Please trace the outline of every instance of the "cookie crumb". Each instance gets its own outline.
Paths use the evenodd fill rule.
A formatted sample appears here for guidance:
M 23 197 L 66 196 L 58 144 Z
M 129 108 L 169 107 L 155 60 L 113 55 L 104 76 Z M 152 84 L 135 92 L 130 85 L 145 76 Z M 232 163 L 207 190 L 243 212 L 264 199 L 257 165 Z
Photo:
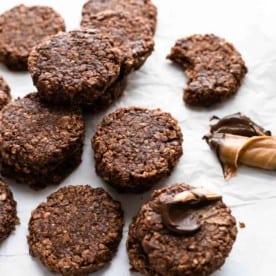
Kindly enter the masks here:
M 247 225 L 243 222 L 239 222 L 239 228 L 245 228 L 246 226 Z

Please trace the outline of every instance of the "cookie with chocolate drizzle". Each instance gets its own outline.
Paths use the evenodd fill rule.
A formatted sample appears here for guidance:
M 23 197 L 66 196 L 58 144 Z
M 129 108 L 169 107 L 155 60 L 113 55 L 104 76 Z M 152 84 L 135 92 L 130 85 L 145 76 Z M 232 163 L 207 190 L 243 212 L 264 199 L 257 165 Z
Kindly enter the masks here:
M 270 131 L 265 129 L 254 122 L 249 118 L 239 113 L 235 113 L 221 118 L 214 116 L 210 119 L 216 119 L 218 120 L 216 124 L 211 125 L 210 129 L 210 133 L 203 137 L 209 145 L 212 150 L 215 151 L 220 162 L 224 173 L 224 178 L 227 180 L 236 174 L 238 167 L 243 164 L 249 166 L 256 167 L 268 170 L 276 170 L 276 137 L 271 135 Z
M 235 218 L 231 214 L 231 210 L 224 204 L 220 195 L 202 188 L 197 188 L 184 184 L 176 184 L 155 191 L 151 200 L 143 205 L 129 227 L 129 231 L 127 243 L 128 256 L 133 269 L 144 275 L 162 275 L 166 276 L 183 275 L 209 275 L 222 266 L 231 249 L 236 237 L 237 231 Z

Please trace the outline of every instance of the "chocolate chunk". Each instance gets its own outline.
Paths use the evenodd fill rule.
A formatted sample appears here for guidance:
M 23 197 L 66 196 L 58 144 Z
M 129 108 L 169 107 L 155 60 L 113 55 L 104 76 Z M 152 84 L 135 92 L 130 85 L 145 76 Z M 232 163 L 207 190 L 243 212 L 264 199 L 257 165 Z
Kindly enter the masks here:
M 15 179 L 19 182 L 29 185 L 36 189 L 42 188 L 48 185 L 60 183 L 81 161 L 84 132 L 84 120 L 80 110 L 76 108 L 50 107 L 40 102 L 36 93 L 33 93 L 21 99 L 17 99 L 6 106 L 2 111 L 0 115 L 0 147 L 1 165 L 0 169 L 2 174 Z
M 247 71 L 245 64 L 241 56 L 234 47 L 234 46 L 223 39 L 211 34 L 205 35 L 193 35 L 189 37 L 180 39 L 175 44 L 167 58 L 168 58 L 177 63 L 183 68 L 188 80 L 188 85 L 184 92 L 184 100 L 188 105 L 208 107 L 212 105 L 223 101 L 236 93 Z
M 162 275 L 166 276 L 183 275 L 209 275 L 222 266 L 231 250 L 237 234 L 236 220 L 231 214 L 231 210 L 223 203 L 221 197 L 213 193 L 209 199 L 214 199 L 209 201 L 205 197 L 205 202 L 198 205 L 197 201 L 204 197 L 197 194 L 205 194 L 204 188 L 200 193 L 192 192 L 199 189 L 185 184 L 176 184 L 161 189 L 154 192 L 151 199 L 143 205 L 129 227 L 129 232 L 127 242 L 127 249 L 130 262 L 132 269 L 137 271 L 144 275 Z M 179 218 L 181 213 L 185 219 L 184 226 L 186 230 L 190 226 L 192 231 L 182 233 L 169 229 L 162 219 L 162 207 L 166 198 L 170 201 L 177 196 L 177 201 L 181 199 L 181 205 L 184 209 L 174 209 L 178 211 L 176 218 Z M 183 206 L 183 198 L 188 198 L 188 205 L 193 207 L 188 212 Z M 200 228 L 193 227 L 200 221 Z M 176 201 L 173 205 L 177 206 Z M 196 217 L 196 221 L 192 220 Z
M 28 242 L 31 255 L 39 259 L 50 271 L 69 276 L 86 275 L 101 268 L 109 263 L 116 252 L 117 248 L 122 236 L 122 230 L 124 223 L 123 218 L 123 214 L 120 203 L 112 199 L 110 195 L 101 188 L 93 188 L 87 185 L 81 185 L 77 186 L 68 186 L 62 188 L 47 197 L 47 201 L 41 204 L 33 211 L 29 224 L 29 231 Z
M 155 5 L 149 0 L 130 0 L 132 1 L 126 0 L 90 0 L 84 4 L 82 11 L 82 17 L 85 22 L 90 16 L 97 15 L 107 11 L 112 11 L 117 13 L 126 12 L 130 13 L 131 17 L 134 18 L 138 16 L 144 18 L 144 24 L 150 27 L 152 32 L 154 32 L 156 28 L 157 18 L 157 9 Z
M 153 50 L 154 46 L 154 40 L 153 42 L 152 32 L 149 26 L 145 22 L 143 18 L 138 16 L 134 17 L 131 13 L 123 12 L 115 12 L 107 11 L 96 15 L 86 15 L 81 22 L 81 26 L 84 28 L 94 28 L 99 29 L 110 37 L 112 37 L 112 41 L 114 42 L 114 45 L 120 49 L 124 57 L 122 70 L 123 74 L 127 74 L 134 70 L 139 69 L 144 63 Z
M 10 90 L 9 86 L 8 85 L 5 80 L 4 80 L 2 76 L 0 76 L 0 110 L 7 104 L 9 103 L 11 99 Z
M 28 7 L 24 5 L 19 5 L 7 11 L 0 16 L 0 60 L 13 70 L 27 70 L 27 60 L 31 49 L 48 36 L 53 35 L 61 31 L 65 31 L 65 26 L 64 21 L 59 14 L 49 7 L 39 6 L 34 6 Z
M 15 225 L 19 224 L 19 220 L 17 216 L 16 206 L 17 204 L 13 197 L 13 195 L 7 184 L 0 178 L 0 231 L 0 242 L 1 242 L 9 236 L 11 232 L 15 230 Z
M 57 104 L 79 105 L 88 108 L 94 105 L 103 98 L 111 87 L 120 76 L 121 65 L 122 59 L 120 51 L 116 48 L 114 48 L 111 39 L 105 34 L 92 30 L 82 31 L 78 30 L 65 33 L 60 33 L 51 37 L 33 49 L 28 60 L 29 68 L 34 84 L 38 89 L 38 93 L 41 99 L 50 103 Z
M 96 133 L 92 139 L 92 146 L 94 150 L 94 156 L 96 163 L 96 171 L 107 183 L 113 186 L 120 191 L 141 192 L 149 189 L 161 179 L 169 175 L 177 163 L 182 153 L 182 134 L 179 126 L 176 120 L 168 113 L 163 112 L 159 109 L 151 110 L 135 107 L 119 109 L 104 117 L 102 121 L 97 127 Z

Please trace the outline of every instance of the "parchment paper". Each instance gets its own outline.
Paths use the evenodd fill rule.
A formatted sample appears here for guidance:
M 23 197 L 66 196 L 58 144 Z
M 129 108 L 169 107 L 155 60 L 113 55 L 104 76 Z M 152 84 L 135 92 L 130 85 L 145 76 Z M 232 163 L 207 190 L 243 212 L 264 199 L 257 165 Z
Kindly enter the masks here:
M 185 182 L 197 186 L 205 186 L 222 194 L 226 203 L 230 205 L 237 220 L 246 223 L 246 228 L 240 229 L 234 247 L 224 266 L 213 275 L 220 276 L 245 276 L 276 275 L 276 186 L 275 179 L 276 173 L 242 167 L 236 176 L 228 182 L 224 181 L 220 165 L 206 143 L 202 140 L 202 136 L 208 132 L 209 118 L 214 114 L 221 116 L 240 111 L 276 134 L 276 14 L 275 1 L 253 0 L 249 1 L 233 0 L 229 1 L 215 0 L 172 0 L 153 0 L 159 9 L 155 51 L 140 71 L 132 74 L 123 97 L 107 110 L 99 114 L 86 116 L 86 137 L 82 163 L 60 186 L 53 186 L 38 192 L 19 184 L 9 181 L 18 205 L 18 213 L 21 223 L 10 237 L 0 245 L 0 276 L 23 276 L 51 275 L 37 260 L 29 257 L 26 239 L 28 222 L 32 210 L 50 194 L 64 185 L 89 184 L 95 187 L 104 187 L 116 199 L 120 200 L 125 213 L 125 221 L 124 236 L 116 256 L 110 265 L 95 274 L 109 276 L 120 275 L 124 276 L 137 274 L 129 272 L 129 265 L 125 247 L 128 225 L 131 219 L 137 212 L 142 203 L 149 199 L 151 192 L 140 195 L 119 194 L 109 187 L 95 174 L 93 155 L 90 145 L 90 140 L 96 125 L 104 115 L 120 107 L 135 105 L 150 108 L 159 108 L 171 113 L 180 122 L 184 137 L 184 154 L 170 177 L 158 184 L 155 188 L 179 182 Z M 237 95 L 228 101 L 209 109 L 190 109 L 182 102 L 182 95 L 186 80 L 182 71 L 165 59 L 176 39 L 195 33 L 214 33 L 232 42 L 241 53 L 247 64 L 249 71 Z M 79 27 L 82 4 L 86 1 L 44 0 L 0 0 L 0 13 L 20 3 L 48 5 L 56 9 L 65 19 L 68 31 Z M 29 73 L 17 73 L 8 71 L 4 66 L 0 65 L 0 71 L 11 87 L 13 98 L 35 91 Z

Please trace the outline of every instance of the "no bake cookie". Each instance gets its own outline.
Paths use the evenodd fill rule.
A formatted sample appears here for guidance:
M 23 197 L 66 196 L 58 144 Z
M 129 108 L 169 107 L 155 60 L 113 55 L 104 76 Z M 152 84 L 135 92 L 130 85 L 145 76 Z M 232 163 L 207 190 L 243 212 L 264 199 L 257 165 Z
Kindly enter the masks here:
M 177 184 L 154 191 L 151 200 L 143 205 L 129 227 L 129 231 L 127 243 L 127 248 L 129 259 L 133 269 L 139 272 L 143 275 L 161 275 L 168 276 L 183 275 L 196 276 L 209 275 L 222 266 L 230 252 L 233 244 L 236 238 L 237 231 L 235 218 L 231 215 L 231 211 L 223 202 L 221 196 L 202 188 L 197 188 L 184 184 Z
M 171 172 L 182 154 L 182 134 L 179 126 L 176 120 L 168 113 L 163 112 L 158 109 L 152 110 L 134 107 L 128 108 L 121 108 L 104 117 L 97 127 L 96 132 L 92 139 L 92 146 L 94 150 L 94 155 L 96 163 L 96 171 L 105 181 L 120 191 L 125 191 L 140 192 L 149 189 L 162 178 L 168 176 Z
M 143 23 L 150 27 L 152 32 L 154 32 L 156 28 L 157 18 L 157 9 L 155 5 L 149 0 L 130 0 L 132 1 L 126 0 L 90 0 L 84 4 L 82 11 L 82 15 L 83 21 L 88 21 L 91 16 L 97 15 L 107 11 L 111 11 L 119 13 L 123 12 L 127 12 L 131 14 L 131 17 L 137 17 L 137 16 L 141 17 L 146 21 Z
M 79 105 L 86 108 L 93 107 L 96 102 L 107 94 L 112 85 L 116 86 L 116 81 L 120 76 L 122 57 L 120 51 L 113 46 L 112 42 L 108 36 L 100 32 L 93 30 L 77 30 L 66 33 L 60 33 L 52 37 L 35 47 L 31 53 L 29 59 L 29 68 L 34 84 L 38 89 L 38 93 L 41 99 L 50 103 L 55 104 Z M 118 83 L 119 87 L 122 84 Z
M 29 231 L 28 242 L 31 256 L 38 258 L 50 271 L 69 276 L 86 275 L 101 268 L 110 262 L 116 251 L 122 236 L 123 220 L 123 213 L 121 209 L 120 203 L 112 199 L 110 195 L 100 188 L 93 188 L 87 185 L 80 185 L 78 186 L 70 186 L 64 187 L 55 192 L 48 197 L 46 202 L 40 204 L 32 213 L 29 223 Z
M 48 36 L 53 35 L 61 31 L 65 31 L 65 26 L 64 21 L 60 15 L 50 7 L 42 6 L 31 6 L 19 5 L 3 13 L 0 17 L 0 60 L 7 65 L 10 69 L 17 70 L 27 70 L 27 60 L 31 49 Z
M 221 38 L 212 34 L 200 35 L 197 34 L 177 40 L 175 44 L 167 58 L 180 65 L 183 69 L 188 79 L 187 86 L 184 91 L 184 100 L 188 105 L 195 106 L 201 106 L 208 107 L 212 105 L 223 101 L 236 93 L 242 82 L 247 70 L 246 66 L 239 52 L 235 49 L 233 45 Z
M 129 13 L 123 12 L 112 12 L 108 11 L 95 15 L 85 16 L 80 24 L 84 28 L 94 28 L 99 29 L 103 32 L 107 34 L 112 38 L 114 45 L 120 49 L 123 55 L 123 69 L 124 74 L 131 72 L 131 71 L 139 69 L 144 63 L 153 50 L 154 46 L 153 36 L 151 30 L 142 17 L 133 16 Z
M 84 132 L 84 119 L 79 109 L 70 109 L 61 107 L 50 107 L 40 102 L 36 92 L 20 99 L 17 99 L 4 107 L 0 115 L 0 170 L 3 175 L 12 178 L 24 184 L 29 185 L 36 189 L 42 188 L 48 185 L 57 184 L 75 168 L 81 161 Z

